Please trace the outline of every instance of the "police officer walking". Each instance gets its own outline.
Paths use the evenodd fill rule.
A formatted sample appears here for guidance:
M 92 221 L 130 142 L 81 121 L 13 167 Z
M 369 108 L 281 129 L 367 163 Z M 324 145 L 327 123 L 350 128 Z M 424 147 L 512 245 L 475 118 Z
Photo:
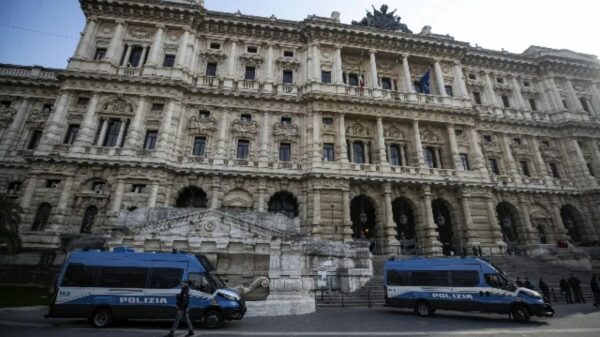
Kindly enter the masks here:
M 172 326 L 169 332 L 165 337 L 174 337 L 175 330 L 179 327 L 180 320 L 184 317 L 188 329 L 188 333 L 185 337 L 194 336 L 193 326 L 189 317 L 189 289 L 187 281 L 182 281 L 181 286 L 181 291 L 176 297 L 177 314 L 176 315 Z

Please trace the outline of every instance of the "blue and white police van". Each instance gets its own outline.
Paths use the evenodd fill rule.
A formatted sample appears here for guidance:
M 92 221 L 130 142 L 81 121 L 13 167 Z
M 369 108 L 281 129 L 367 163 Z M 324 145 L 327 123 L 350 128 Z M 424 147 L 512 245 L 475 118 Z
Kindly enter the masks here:
M 386 306 L 412 308 L 421 316 L 431 316 L 436 309 L 466 311 L 474 311 L 490 313 L 509 314 L 518 322 L 528 322 L 531 316 L 539 316 L 552 317 L 554 313 L 553 307 L 545 302 L 539 293 L 526 288 L 517 288 L 502 272 L 483 260 L 475 258 L 418 258 L 386 261 L 384 273 L 385 285 L 385 298 Z
M 67 257 L 58 278 L 47 317 L 58 318 L 88 318 L 93 326 L 101 328 L 109 326 L 113 320 L 124 319 L 174 319 L 176 312 L 176 296 L 180 291 L 182 281 L 187 281 L 190 289 L 189 311 L 191 319 L 201 321 L 207 328 L 216 328 L 225 320 L 242 319 L 246 311 L 245 303 L 235 290 L 227 289 L 218 277 L 211 274 L 212 267 L 204 257 L 183 253 L 137 253 L 127 248 L 115 248 L 112 252 L 102 251 L 74 251 Z

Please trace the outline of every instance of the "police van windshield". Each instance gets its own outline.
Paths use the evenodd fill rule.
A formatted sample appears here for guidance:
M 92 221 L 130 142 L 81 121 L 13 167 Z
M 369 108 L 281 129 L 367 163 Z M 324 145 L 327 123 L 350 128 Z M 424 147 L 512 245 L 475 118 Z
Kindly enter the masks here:
M 512 291 L 516 290 L 516 287 L 511 281 L 501 274 L 495 273 L 488 273 L 490 274 L 485 274 L 485 280 L 488 285 L 492 287 L 505 290 Z
M 197 290 L 208 293 L 213 293 L 216 289 L 225 288 L 225 286 L 221 280 L 217 276 L 216 278 L 208 272 L 202 273 L 189 273 L 188 278 L 188 282 L 191 288 Z

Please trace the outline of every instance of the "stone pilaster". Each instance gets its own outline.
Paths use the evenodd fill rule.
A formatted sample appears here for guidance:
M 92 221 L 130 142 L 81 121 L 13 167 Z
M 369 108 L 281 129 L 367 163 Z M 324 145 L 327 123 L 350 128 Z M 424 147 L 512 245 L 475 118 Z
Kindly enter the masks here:
M 399 255 L 399 251 L 400 245 L 397 239 L 397 232 L 396 225 L 393 218 L 392 202 L 391 193 L 391 183 L 385 183 L 384 186 L 383 197 L 384 195 L 385 216 L 384 229 L 384 241 L 383 253 L 397 255 Z
M 443 73 L 440 64 L 440 60 L 434 58 L 433 62 L 436 81 L 438 93 L 441 96 L 447 96 L 447 95 L 444 84 Z
M 113 33 L 104 59 L 111 63 L 115 66 L 117 66 L 120 60 L 119 57 L 119 52 L 121 49 L 121 45 L 123 37 L 125 26 L 125 22 L 119 18 L 116 22 L 115 29 Z
M 265 65 L 265 83 L 263 87 L 263 92 L 270 93 L 273 91 L 274 75 L 273 67 L 274 63 L 273 48 L 273 43 L 267 44 L 267 49 Z
M 525 197 L 521 196 L 519 198 L 519 208 L 520 214 L 522 221 L 522 227 L 524 228 L 517 229 L 519 233 L 519 237 L 524 242 L 528 244 L 533 244 L 539 242 L 535 238 L 537 235 L 537 230 L 533 228 L 530 217 L 529 213 L 530 203 Z
M 108 125 L 109 123 L 109 119 L 104 117 L 99 118 L 101 129 L 98 139 L 96 141 L 95 145 L 98 146 L 103 146 L 103 142 L 106 134 Z
M 425 167 L 424 155 L 419 128 L 419 122 L 418 120 L 414 120 L 412 121 L 413 137 L 414 149 L 418 167 Z
M 498 101 L 497 97 L 495 93 L 494 86 L 493 82 L 491 78 L 491 73 L 486 71 L 483 76 L 485 80 L 485 84 L 486 102 L 489 105 L 494 107 L 498 106 Z
M 313 81 L 318 82 L 322 81 L 321 80 L 321 68 L 320 53 L 319 44 L 317 43 L 313 43 L 312 47 L 313 51 L 313 72 L 312 77 L 313 75 Z
M 345 116 L 342 112 L 338 116 L 338 158 L 341 163 L 348 163 L 347 152 L 346 132 L 345 125 Z
M 268 148 L 271 131 L 271 129 L 269 126 L 269 112 L 265 111 L 262 117 L 262 127 L 260 131 L 261 140 L 260 147 L 260 160 L 265 162 L 269 160 L 268 155 Z
M 512 76 L 513 88 L 513 95 L 519 109 L 524 110 L 526 109 L 526 105 L 522 95 L 521 92 L 521 87 L 519 81 L 519 80 L 516 76 Z
M 265 204 L 265 200 L 266 182 L 265 178 L 260 178 L 258 184 L 258 194 L 257 207 L 257 211 L 262 213 L 266 211 Z
M 313 150 L 312 161 L 312 167 L 320 167 L 322 159 L 321 158 L 321 140 L 320 119 L 321 117 L 319 113 L 313 111 L 312 120 L 312 141 L 313 139 L 312 146 Z
M 447 128 L 448 136 L 449 140 L 449 144 L 452 157 L 453 164 L 453 168 L 456 170 L 467 170 L 467 168 L 463 168 L 460 159 L 457 142 L 456 139 L 456 135 L 454 125 L 448 123 Z
M 538 175 L 545 180 L 547 184 L 551 183 L 552 179 L 549 175 L 548 168 L 543 158 L 540 150 L 540 146 L 536 137 L 530 138 L 534 152 L 534 158 L 536 163 Z
M 135 148 L 139 147 L 139 143 L 142 136 L 143 128 L 143 124 L 145 116 L 145 113 L 148 108 L 148 99 L 145 97 L 140 97 L 133 119 L 130 126 L 125 144 L 125 148 Z
M 151 183 L 151 190 L 150 197 L 148 201 L 148 208 L 152 208 L 156 207 L 156 203 L 159 189 L 159 183 L 155 181 Z
M 114 196 L 112 198 L 111 211 L 113 215 L 118 216 L 118 214 L 121 208 L 122 199 L 124 193 L 125 183 L 124 179 L 118 177 L 116 187 L 114 192 Z
M 573 87 L 572 83 L 570 79 L 566 79 L 564 82 L 565 86 L 565 90 L 567 95 L 567 99 L 571 110 L 580 111 L 584 111 L 583 107 Z
M 384 134 L 382 118 L 381 116 L 378 116 L 376 120 L 377 122 L 377 142 L 379 154 L 378 159 L 381 165 L 387 165 L 387 161 L 386 150 Z
M 63 180 L 62 189 L 59 200 L 58 205 L 58 213 L 62 215 L 66 215 L 69 202 L 71 200 L 73 191 L 73 185 L 74 177 L 70 175 Z
M 165 36 L 164 31 L 165 27 L 164 24 L 156 24 L 156 31 L 153 40 L 148 59 L 147 65 L 152 66 L 159 66 L 161 57 L 164 53 L 163 54 L 164 36 Z
M 373 88 L 379 88 L 378 79 L 377 69 L 376 60 L 376 51 L 374 50 L 369 50 L 370 69 L 370 79 L 371 79 L 370 83 L 370 87 Z
M 233 86 L 233 81 L 235 80 L 236 76 L 237 61 L 238 57 L 237 52 L 237 40 L 231 40 L 230 44 L 230 48 L 227 60 L 227 67 L 226 74 L 224 82 L 224 87 L 227 89 L 231 89 Z
M 31 204 L 38 180 L 38 177 L 35 175 L 31 175 L 27 178 L 27 182 L 23 193 L 20 199 L 20 204 L 21 208 L 25 211 L 33 209 Z
M 53 144 L 59 143 L 62 136 L 62 131 L 64 127 L 71 95 L 69 92 L 63 92 L 58 98 L 54 112 L 49 118 L 45 128 L 41 142 L 39 147 L 40 151 L 49 151 Z
M 505 134 L 502 137 L 502 143 L 503 151 L 506 163 L 509 169 L 511 175 L 512 175 L 516 182 L 521 182 L 521 177 L 520 170 L 518 169 L 517 164 L 513 156 L 512 151 L 510 146 L 511 142 L 509 135 Z
M 551 203 L 553 223 L 554 225 L 553 231 L 553 235 L 555 240 L 571 240 L 565 227 L 561 217 L 560 208 L 561 208 L 559 200 L 554 198 Z M 548 243 L 554 243 L 553 241 L 549 241 L 553 238 L 549 238 Z
M 348 190 L 344 190 L 342 193 L 342 203 L 343 215 L 342 220 L 343 218 L 343 227 L 342 232 L 344 241 L 352 241 L 352 233 L 353 235 L 352 222 L 350 216 L 350 199 Z
M 224 159 L 227 155 L 225 150 L 226 138 L 227 131 L 229 126 L 228 121 L 229 114 L 227 110 L 223 110 L 218 127 L 217 151 L 217 158 Z
M 336 45 L 335 48 L 334 60 L 333 65 L 333 83 L 339 85 L 343 85 L 343 80 L 342 61 L 341 52 L 342 46 L 340 45 Z
M 184 27 L 183 31 L 183 35 L 181 37 L 179 42 L 180 42 L 177 53 L 175 61 L 175 67 L 179 68 L 183 68 L 186 66 L 186 62 L 188 51 L 188 41 L 190 37 L 190 33 L 191 31 L 189 27 Z
M 317 238 L 320 238 L 322 233 L 321 222 L 321 211 L 320 206 L 321 208 L 320 195 L 320 190 L 316 189 L 315 190 L 313 186 L 313 190 L 312 207 L 313 205 L 312 214 L 312 222 L 311 235 Z
M 595 83 L 592 81 L 589 86 L 588 90 L 592 98 L 592 108 L 595 113 L 596 117 L 600 118 L 600 91 Z
M 456 87 L 458 92 L 458 97 L 459 97 L 463 99 L 469 99 L 468 91 L 466 87 L 465 80 L 463 72 L 461 63 L 457 61 L 455 61 L 453 69 L 454 75 L 454 87 Z
M 86 26 L 79 43 L 75 52 L 74 58 L 81 59 L 85 59 L 90 57 L 90 48 L 96 33 L 97 19 L 94 17 L 89 17 L 87 20 Z
M 22 128 L 25 120 L 27 116 L 32 104 L 31 99 L 27 97 L 23 97 L 17 110 L 15 115 L 6 132 L 0 144 L 0 158 L 6 156 L 14 147 L 16 141 L 17 141 L 19 132 Z
M 411 78 L 410 69 L 408 59 L 409 56 L 403 53 L 402 58 L 402 78 L 404 85 L 405 92 L 414 93 L 415 91 Z
M 486 196 L 486 203 L 489 221 L 490 227 L 490 232 L 491 232 L 496 244 L 497 244 L 503 247 L 500 250 L 504 251 L 506 245 L 503 238 L 502 230 L 498 222 L 498 216 L 496 212 L 496 207 L 495 207 L 493 198 L 490 196 Z
M 220 206 L 219 199 L 219 195 L 221 188 L 221 186 L 222 182 L 220 177 L 218 176 L 213 176 L 211 186 L 211 194 L 210 205 L 210 209 L 218 209 Z
M 477 239 L 477 235 L 473 221 L 471 211 L 470 195 L 468 191 L 462 190 L 460 198 L 464 219 L 464 237 L 466 241 L 466 245 L 470 247 L 480 245 Z
M 82 146 L 88 145 L 92 145 L 94 138 L 96 127 L 96 123 L 97 119 L 96 114 L 97 106 L 99 98 L 97 94 L 92 94 L 92 97 L 90 99 L 81 125 L 79 134 L 74 144 L 74 148 L 79 148 Z M 81 149 L 77 150 L 81 152 Z
M 162 120 L 158 143 L 158 149 L 163 153 L 167 154 L 171 153 L 170 144 L 172 133 L 172 123 L 174 112 L 180 105 L 180 103 L 173 100 L 170 100 L 168 104 L 167 108 Z
M 472 151 L 474 159 L 474 163 L 477 170 L 478 170 L 482 173 L 487 175 L 488 171 L 485 163 L 485 159 L 481 149 L 481 142 L 477 131 L 474 127 L 469 129 L 469 135 L 470 147 Z

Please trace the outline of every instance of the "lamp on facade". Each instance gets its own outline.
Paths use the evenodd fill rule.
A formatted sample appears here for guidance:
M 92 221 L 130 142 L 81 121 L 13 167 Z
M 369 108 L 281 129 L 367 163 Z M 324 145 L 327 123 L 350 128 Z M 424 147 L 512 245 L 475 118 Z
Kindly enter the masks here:
M 402 201 L 399 202 L 400 213 L 399 217 L 399 221 L 402 226 L 404 226 L 408 223 L 408 219 L 407 215 L 403 212 Z
M 359 228 L 359 237 L 360 239 L 364 238 L 364 236 L 363 229 L 367 222 L 367 215 L 365 209 L 365 196 L 361 194 L 361 210 L 359 216 L 360 227 Z
M 438 207 L 437 213 L 438 213 L 437 217 L 436 217 L 434 222 L 440 227 L 443 227 L 445 224 L 445 218 L 442 213 L 441 208 L 442 207 Z
M 573 220 L 569 218 L 565 221 L 565 224 L 566 228 L 570 228 L 569 229 L 573 228 L 574 224 Z
M 507 229 L 512 227 L 512 220 L 508 214 L 504 214 L 504 215 L 501 220 L 501 224 L 503 228 Z

